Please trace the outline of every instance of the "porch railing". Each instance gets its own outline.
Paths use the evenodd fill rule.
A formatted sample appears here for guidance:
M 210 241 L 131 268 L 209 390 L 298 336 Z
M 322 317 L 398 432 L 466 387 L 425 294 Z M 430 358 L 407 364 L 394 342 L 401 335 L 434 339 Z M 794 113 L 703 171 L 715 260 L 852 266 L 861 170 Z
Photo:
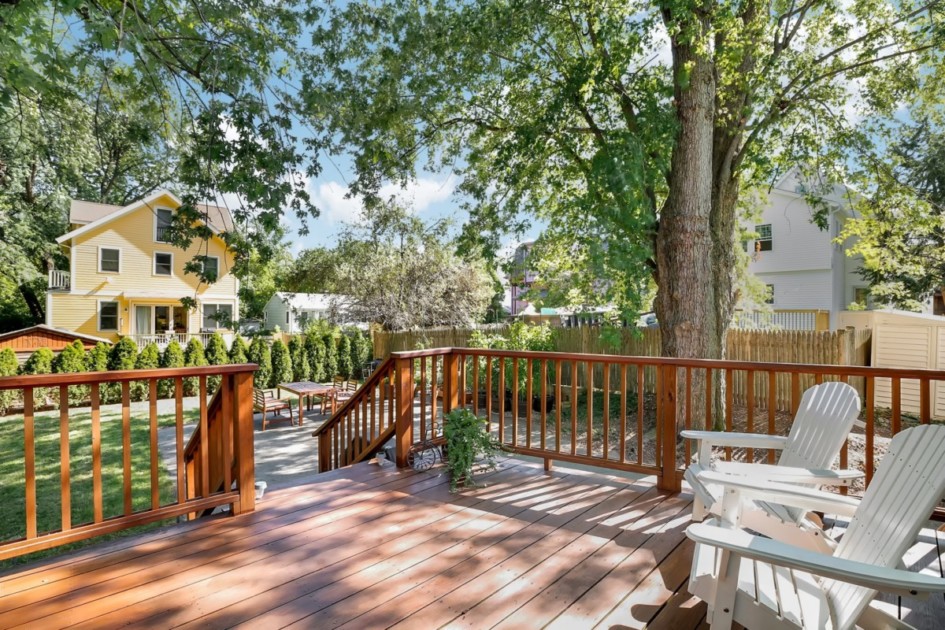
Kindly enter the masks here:
M 71 276 L 69 271 L 53 269 L 48 272 L 48 288 L 51 290 L 69 290 L 71 286 Z
M 19 393 L 22 397 L 22 413 L 14 412 L 0 418 L 0 422 L 22 425 L 22 451 L 3 453 L 3 457 L 19 459 L 23 468 L 24 536 L 0 540 L 0 561 L 93 537 L 183 515 L 194 516 L 222 505 L 231 505 L 231 514 L 254 510 L 252 376 L 255 364 L 222 366 L 22 376 L 0 378 L 0 394 Z M 174 482 L 165 478 L 159 443 L 159 405 L 165 408 L 162 421 L 173 426 L 173 437 L 165 447 L 173 454 Z M 184 440 L 184 392 L 193 387 L 199 402 L 195 410 L 197 425 L 187 447 Z M 220 376 L 221 386 L 208 404 L 208 378 Z M 54 400 L 52 412 L 37 413 L 36 401 Z M 58 441 L 58 465 L 50 462 L 49 440 Z M 48 478 L 58 468 L 58 491 L 51 491 Z M 76 515 L 90 512 L 88 520 L 73 522 Z M 115 513 L 107 513 L 106 494 L 115 508 Z M 81 501 L 90 505 L 72 505 L 76 491 Z M 114 405 L 103 406 L 103 396 L 117 401 Z M 132 408 L 132 392 L 143 401 Z M 159 402 L 159 391 L 172 397 Z M 4 518 L 15 518 L 12 505 Z M 89 465 L 90 470 L 77 468 L 80 461 Z M 102 474 L 106 466 L 119 473 Z
M 182 346 L 186 346 L 189 341 L 194 338 L 199 339 L 205 347 L 214 333 L 157 333 L 155 334 L 136 334 L 122 335 L 132 339 L 138 347 L 142 347 L 151 343 L 155 343 L 162 351 L 173 339 Z M 231 344 L 232 337 L 231 333 L 222 334 L 227 345 Z
M 382 408 L 393 416 L 398 465 L 405 466 L 409 448 L 425 439 L 442 438 L 443 415 L 455 408 L 466 408 L 481 416 L 496 439 L 517 453 L 543 458 L 549 468 L 554 461 L 566 461 L 599 467 L 655 475 L 661 490 L 679 491 L 684 470 L 693 457 L 693 446 L 678 435 L 685 428 L 709 428 L 786 435 L 805 389 L 825 381 L 846 381 L 859 391 L 862 403 L 862 428 L 857 428 L 840 452 L 839 466 L 863 469 L 868 484 L 891 436 L 909 426 L 945 420 L 945 407 L 933 409 L 934 391 L 945 386 L 945 371 L 832 365 L 771 363 L 457 348 L 392 353 L 387 393 L 394 399 Z M 347 412 L 366 404 L 367 390 L 362 390 L 320 429 L 327 434 L 342 422 L 351 427 L 347 439 L 356 438 L 364 416 L 357 421 Z M 776 461 L 777 451 L 765 449 L 724 450 L 722 457 L 747 461 Z M 338 446 L 327 444 L 328 457 L 320 457 L 324 470 L 344 463 L 333 451 L 347 442 L 341 440 Z M 862 484 L 849 491 L 862 492 Z

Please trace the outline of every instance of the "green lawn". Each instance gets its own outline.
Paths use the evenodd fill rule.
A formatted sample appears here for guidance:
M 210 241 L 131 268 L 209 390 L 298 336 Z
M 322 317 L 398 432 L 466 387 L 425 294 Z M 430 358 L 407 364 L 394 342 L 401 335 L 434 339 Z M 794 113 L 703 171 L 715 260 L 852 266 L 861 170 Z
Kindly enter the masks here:
M 19 413 L 0 417 L 0 542 L 25 536 L 25 486 L 23 417 Z M 43 533 L 61 528 L 59 411 L 38 412 L 35 417 L 36 483 L 38 531 Z M 70 412 L 70 436 L 71 518 L 74 527 L 93 520 L 91 415 L 88 408 L 77 408 Z M 121 413 L 118 405 L 102 409 L 101 428 L 103 511 L 105 519 L 123 512 Z M 151 506 L 149 420 L 147 413 L 132 412 L 131 423 L 132 498 L 135 511 Z M 0 569 L 102 540 L 107 536 L 61 547 L 0 563 Z M 162 462 L 159 476 L 162 505 L 175 499 L 175 481 L 168 476 Z M 174 414 L 159 416 L 159 426 L 174 426 Z M 185 422 L 196 420 L 198 409 L 185 411 Z

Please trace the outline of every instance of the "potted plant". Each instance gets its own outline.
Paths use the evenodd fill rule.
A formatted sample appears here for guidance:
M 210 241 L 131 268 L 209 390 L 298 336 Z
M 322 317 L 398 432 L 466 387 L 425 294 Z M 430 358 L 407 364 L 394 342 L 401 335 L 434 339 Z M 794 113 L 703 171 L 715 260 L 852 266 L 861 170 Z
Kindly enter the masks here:
M 446 415 L 444 429 L 446 440 L 445 450 L 447 467 L 450 474 L 450 488 L 452 492 L 462 488 L 474 486 L 473 470 L 476 465 L 482 466 L 482 470 L 490 470 L 495 468 L 497 454 L 506 449 L 486 430 L 486 421 L 478 417 L 467 409 L 456 409 Z

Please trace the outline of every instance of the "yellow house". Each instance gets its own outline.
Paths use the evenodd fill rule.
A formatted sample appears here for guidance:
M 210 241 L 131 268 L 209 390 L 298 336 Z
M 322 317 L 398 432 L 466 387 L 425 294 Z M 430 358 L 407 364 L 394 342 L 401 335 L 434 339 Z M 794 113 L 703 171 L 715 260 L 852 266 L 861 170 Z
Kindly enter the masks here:
M 222 327 L 227 319 L 238 319 L 239 305 L 238 299 L 239 281 L 232 272 L 234 258 L 219 235 L 207 241 L 195 240 L 187 250 L 166 243 L 165 233 L 181 201 L 169 191 L 160 191 L 124 207 L 73 200 L 70 209 L 71 231 L 57 239 L 69 257 L 71 269 L 50 271 L 45 323 L 53 327 L 115 340 L 128 335 L 141 345 L 153 341 L 163 346 L 172 337 L 185 344 L 193 334 L 206 338 L 215 331 L 221 332 L 228 341 L 232 334 Z M 233 229 L 232 218 L 225 208 L 203 205 L 209 227 L 216 235 Z M 216 281 L 207 284 L 191 273 L 185 273 L 184 265 L 198 255 L 208 256 L 210 276 L 216 267 Z M 196 310 L 183 307 L 180 300 L 186 297 L 195 299 Z

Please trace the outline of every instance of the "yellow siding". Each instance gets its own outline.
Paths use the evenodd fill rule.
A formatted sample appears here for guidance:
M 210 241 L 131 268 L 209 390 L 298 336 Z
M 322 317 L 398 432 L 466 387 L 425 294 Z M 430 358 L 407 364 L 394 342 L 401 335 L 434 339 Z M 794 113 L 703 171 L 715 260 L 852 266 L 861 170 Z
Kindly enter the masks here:
M 188 316 L 189 332 L 198 332 L 202 324 L 201 303 L 232 303 L 236 317 L 238 281 L 232 272 L 233 258 L 222 240 L 214 237 L 208 242 L 196 241 L 186 250 L 155 241 L 155 209 L 160 207 L 174 209 L 177 205 L 166 195 L 155 202 L 109 222 L 97 229 L 76 237 L 67 245 L 72 267 L 72 289 L 67 293 L 51 292 L 52 314 L 48 322 L 54 326 L 116 340 L 118 333 L 98 331 L 98 301 L 114 299 L 120 302 L 120 334 L 132 334 L 134 304 L 176 304 L 182 297 L 196 298 L 199 307 Z M 196 275 L 184 273 L 184 266 L 198 254 L 219 257 L 219 277 L 212 285 L 200 284 Z M 119 273 L 98 271 L 100 246 L 121 249 Z M 154 252 L 165 252 L 173 254 L 173 272 L 171 276 L 154 275 Z

